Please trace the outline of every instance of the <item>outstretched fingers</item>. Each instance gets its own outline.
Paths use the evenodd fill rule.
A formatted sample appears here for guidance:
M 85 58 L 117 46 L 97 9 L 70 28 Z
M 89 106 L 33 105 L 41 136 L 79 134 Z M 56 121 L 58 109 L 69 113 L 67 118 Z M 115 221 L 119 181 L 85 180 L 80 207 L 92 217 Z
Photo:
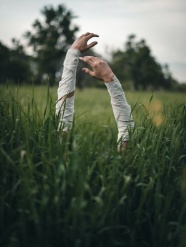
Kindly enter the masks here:
M 84 35 L 87 42 L 92 38 L 95 37 L 99 37 L 99 35 L 92 33 L 87 33 Z M 99 43 L 96 41 L 95 41 L 91 42 L 91 43 L 87 45 L 87 49 L 89 49 L 93 47 Z
M 86 35 L 85 33 L 85 38 L 87 42 L 92 38 L 95 37 L 99 37 L 99 35 L 92 33 L 87 33 Z M 91 43 L 87 45 L 87 49 L 89 49 L 93 47 L 99 43 L 96 41 L 95 41 L 91 42 Z
M 94 66 L 94 60 L 93 62 L 94 58 L 93 56 L 86 56 L 84 57 L 80 57 L 80 61 L 81 60 L 85 62 L 93 68 Z M 92 71 L 87 68 L 83 68 L 82 70 L 86 73 L 93 77 L 95 76 L 95 75 L 94 71 Z
M 95 46 L 99 42 L 95 41 L 90 42 L 90 44 L 87 44 L 90 39 L 94 37 L 99 37 L 99 35 L 92 33 L 86 32 L 88 33 L 86 33 L 82 35 L 74 41 L 74 42 L 71 46 L 71 48 L 78 50 L 82 53 L 86 52 L 87 51 L 91 48 Z
M 99 80 L 106 82 L 104 83 L 113 81 L 114 75 L 113 71 L 111 69 L 108 64 L 103 60 L 97 57 L 91 56 L 84 56 L 86 57 L 81 57 L 80 59 L 85 62 L 92 67 L 92 71 L 88 70 L 87 68 L 83 68 L 84 71 L 88 74 Z

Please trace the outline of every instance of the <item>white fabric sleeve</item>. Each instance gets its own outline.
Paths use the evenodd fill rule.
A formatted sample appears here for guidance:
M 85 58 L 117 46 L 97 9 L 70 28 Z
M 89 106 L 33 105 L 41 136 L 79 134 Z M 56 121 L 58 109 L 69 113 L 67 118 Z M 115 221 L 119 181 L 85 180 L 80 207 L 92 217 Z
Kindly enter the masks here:
M 124 142 L 129 140 L 129 129 L 134 127 L 134 122 L 131 113 L 131 108 L 126 99 L 125 94 L 119 81 L 115 75 L 114 78 L 112 82 L 106 83 L 105 84 L 111 98 L 111 103 L 115 119 L 117 124 L 118 132 L 118 136 L 117 140 L 120 144 Z
M 64 132 L 72 128 L 74 109 L 74 96 L 70 97 L 71 98 L 66 98 L 66 100 L 62 100 L 61 98 L 66 95 L 74 91 L 75 89 L 76 75 L 77 67 L 79 60 L 80 51 L 73 49 L 69 49 L 66 55 L 63 65 L 63 70 L 61 79 L 59 83 L 58 90 L 57 89 L 58 99 L 56 105 L 56 114 L 59 115 L 60 120 L 60 124 L 59 127 L 62 126 Z

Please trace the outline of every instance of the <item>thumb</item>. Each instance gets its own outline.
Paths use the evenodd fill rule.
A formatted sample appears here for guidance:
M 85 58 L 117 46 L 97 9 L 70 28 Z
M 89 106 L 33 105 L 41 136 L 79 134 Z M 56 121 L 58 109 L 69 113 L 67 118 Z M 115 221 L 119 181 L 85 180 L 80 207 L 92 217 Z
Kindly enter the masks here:
M 87 68 L 83 68 L 82 70 L 86 73 L 93 77 L 94 76 L 94 72 L 90 70 Z

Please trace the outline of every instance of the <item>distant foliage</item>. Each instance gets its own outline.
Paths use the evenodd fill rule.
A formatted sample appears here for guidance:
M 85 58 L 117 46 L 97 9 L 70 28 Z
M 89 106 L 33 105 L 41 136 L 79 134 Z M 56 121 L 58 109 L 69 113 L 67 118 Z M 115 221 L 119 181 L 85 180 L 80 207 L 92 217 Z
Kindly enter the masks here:
M 28 41 L 28 45 L 32 47 L 33 49 L 37 65 L 37 78 L 36 82 L 40 84 L 43 78 L 48 78 L 49 84 L 54 85 L 56 78 L 56 74 L 60 69 L 62 64 L 61 61 L 64 57 L 68 48 L 70 44 L 72 44 L 75 39 L 75 33 L 79 30 L 78 26 L 72 24 L 72 19 L 75 17 L 72 12 L 66 9 L 64 5 L 60 5 L 55 8 L 51 6 L 45 6 L 41 12 L 44 18 L 43 22 L 37 19 L 36 19 L 32 26 L 33 31 L 26 32 L 25 36 Z
M 136 90 L 142 89 L 143 90 L 147 90 L 148 88 L 157 89 L 163 88 L 164 89 L 171 89 L 176 82 L 172 77 L 167 64 L 163 67 L 158 63 L 151 53 L 150 47 L 147 45 L 145 40 L 141 40 L 137 43 L 135 35 L 130 35 L 125 45 L 124 50 L 117 50 L 112 53 L 112 66 L 116 74 L 121 80 L 125 81 L 127 80 L 132 82 L 133 89 Z
M 32 25 L 32 31 L 27 31 L 24 35 L 27 41 L 27 45 L 33 50 L 32 56 L 28 56 L 26 52 L 27 47 L 22 45 L 18 40 L 13 39 L 13 47 L 9 48 L 0 42 L 0 83 L 3 84 L 7 82 L 12 83 L 25 84 L 29 84 L 33 83 L 38 84 L 46 83 L 53 87 L 60 79 L 62 71 L 62 67 L 65 56 L 68 49 L 75 39 L 79 27 L 72 22 L 76 16 L 62 4 L 55 8 L 52 5 L 44 7 L 41 12 L 42 16 L 42 20 L 36 19 Z M 135 35 L 132 34 L 128 37 L 123 50 L 117 50 L 112 52 L 111 57 L 111 67 L 123 84 L 124 89 L 145 90 L 151 89 L 156 90 L 161 89 L 165 90 L 186 91 L 185 86 L 180 86 L 172 76 L 167 64 L 163 65 L 163 66 L 158 63 L 151 53 L 151 50 L 144 39 L 137 41 Z M 87 86 L 104 87 L 103 83 L 95 80 L 89 76 L 86 75 L 82 70 L 84 63 L 80 62 L 77 71 L 77 87 L 80 88 Z M 92 49 L 83 55 L 101 56 L 97 54 Z
M 31 68 L 30 64 L 32 58 L 27 55 L 26 54 L 24 48 L 20 43 L 20 42 L 14 39 L 12 40 L 13 44 L 13 48 L 9 48 L 0 42 L 0 83 L 2 84 L 8 82 L 12 82 L 21 84 L 31 82 L 31 77 L 32 79 L 31 72 Z

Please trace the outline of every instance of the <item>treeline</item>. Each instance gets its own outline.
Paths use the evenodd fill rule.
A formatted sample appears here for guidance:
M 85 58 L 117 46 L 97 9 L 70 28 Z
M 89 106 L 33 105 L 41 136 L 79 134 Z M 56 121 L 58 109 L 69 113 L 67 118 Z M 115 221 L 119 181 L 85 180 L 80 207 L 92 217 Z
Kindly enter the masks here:
M 0 83 L 3 84 L 7 83 L 29 84 L 33 83 L 37 85 L 47 83 L 51 86 L 55 85 L 60 79 L 62 69 L 62 65 L 66 52 L 77 36 L 78 26 L 73 24 L 74 14 L 63 5 L 60 5 L 55 8 L 51 6 L 46 6 L 42 9 L 43 21 L 37 19 L 33 22 L 32 31 L 25 32 L 24 36 L 27 42 L 25 45 L 21 44 L 19 40 L 12 39 L 12 48 L 9 48 L 0 42 Z M 115 73 L 119 77 L 125 88 L 137 90 L 160 89 L 170 90 L 179 89 L 179 85 L 175 79 L 173 78 L 169 69 L 168 65 L 161 66 L 152 55 L 150 49 L 145 40 L 136 41 L 135 35 L 130 35 L 124 46 L 123 50 L 111 51 L 111 61 L 109 62 Z M 77 85 L 80 89 L 85 85 L 86 75 L 81 71 L 82 64 L 80 64 L 78 68 L 77 77 Z M 93 82 L 89 77 L 89 81 L 88 85 L 100 86 L 101 84 Z M 28 55 L 26 51 L 29 46 L 32 51 L 32 55 Z M 93 51 L 89 51 L 88 55 L 98 55 Z
M 3 84 L 7 83 L 7 82 L 11 83 L 15 82 L 18 83 L 30 83 L 33 76 L 32 69 L 33 57 L 27 55 L 23 46 L 17 41 L 13 39 L 12 42 L 13 44 L 13 48 L 9 48 L 0 42 L 0 83 Z
M 136 40 L 136 36 L 132 34 L 128 38 L 126 42 L 123 50 L 117 50 L 112 53 L 112 66 L 115 72 L 119 77 L 122 81 L 128 82 L 127 86 L 131 88 L 131 86 L 134 90 L 161 89 L 165 89 L 167 90 L 174 89 L 178 83 L 172 76 L 167 64 L 163 65 L 163 66 L 159 63 L 156 60 L 151 53 L 150 47 L 147 45 L 145 40 L 143 39 L 139 41 Z

